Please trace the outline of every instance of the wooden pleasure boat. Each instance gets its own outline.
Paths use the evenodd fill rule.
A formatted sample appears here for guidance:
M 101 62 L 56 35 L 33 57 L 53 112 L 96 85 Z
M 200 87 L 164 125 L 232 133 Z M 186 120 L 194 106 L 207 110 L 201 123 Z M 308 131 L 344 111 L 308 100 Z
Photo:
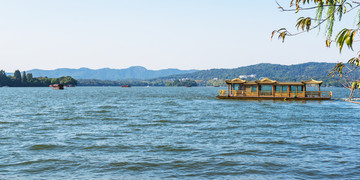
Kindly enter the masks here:
M 323 81 L 316 81 L 312 79 L 307 81 L 295 82 L 280 82 L 266 78 L 261 80 L 249 81 L 236 78 L 232 80 L 224 80 L 228 86 L 228 90 L 219 90 L 219 94 L 217 97 L 221 99 L 239 99 L 272 100 L 330 100 L 332 96 L 332 91 L 320 91 L 320 87 Z M 318 91 L 307 91 L 307 85 L 312 85 L 318 86 Z

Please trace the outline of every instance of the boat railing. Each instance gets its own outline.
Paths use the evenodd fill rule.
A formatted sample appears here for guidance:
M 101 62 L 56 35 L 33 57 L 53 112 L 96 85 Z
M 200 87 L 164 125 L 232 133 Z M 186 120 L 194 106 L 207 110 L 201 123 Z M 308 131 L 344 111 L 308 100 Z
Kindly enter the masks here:
M 289 95 L 289 93 L 287 92 L 275 92 L 275 96 L 282 97 L 288 97 Z
M 245 91 L 241 90 L 230 90 L 230 94 L 228 90 L 219 90 L 219 96 L 229 96 L 227 95 L 234 96 L 245 96 Z
M 228 94 L 228 90 L 219 90 L 219 96 L 227 96 Z
M 232 90 L 231 93 L 232 96 L 244 96 L 244 91 L 242 90 Z
M 331 98 L 332 96 L 332 92 L 330 91 L 306 91 L 305 95 L 307 96 L 305 97 L 314 97 L 327 98 Z
M 273 94 L 271 90 L 261 90 L 259 94 L 261 95 L 259 96 L 272 96 Z
M 330 91 L 306 91 L 305 93 L 305 97 L 314 98 L 331 98 L 332 96 L 332 92 Z M 250 96 L 243 90 L 219 90 L 219 96 Z M 280 92 L 275 92 L 275 96 L 277 97 L 291 97 L 300 95 L 304 93 L 303 91 L 298 91 L 297 93 L 291 92 L 290 91 L 290 96 L 288 92 L 284 92 L 278 93 Z M 263 90 L 259 92 L 260 97 L 261 96 L 273 96 L 272 91 L 267 91 Z M 302 97 L 304 97 L 303 95 Z

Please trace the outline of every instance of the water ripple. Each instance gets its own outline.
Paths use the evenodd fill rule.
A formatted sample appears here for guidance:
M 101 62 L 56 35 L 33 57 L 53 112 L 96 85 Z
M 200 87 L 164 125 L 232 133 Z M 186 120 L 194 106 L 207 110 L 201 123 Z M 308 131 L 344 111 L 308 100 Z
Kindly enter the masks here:
M 251 101 L 219 100 L 215 98 L 218 88 L 182 88 L 156 87 L 148 88 L 136 87 L 128 88 L 106 87 L 78 87 L 56 92 L 49 88 L 0 88 L 0 99 L 3 100 L 0 118 L 0 179 L 167 179 L 339 179 L 360 179 L 359 170 L 360 148 L 360 119 L 359 106 L 341 101 L 347 96 L 348 91 L 332 87 L 336 100 L 330 101 L 294 102 L 285 101 Z

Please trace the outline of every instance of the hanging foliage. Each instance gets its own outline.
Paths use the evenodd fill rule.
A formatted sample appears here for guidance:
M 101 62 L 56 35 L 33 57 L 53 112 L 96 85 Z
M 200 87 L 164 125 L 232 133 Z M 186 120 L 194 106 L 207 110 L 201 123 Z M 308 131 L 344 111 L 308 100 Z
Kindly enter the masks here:
M 333 40 L 333 34 L 335 23 L 342 20 L 343 17 L 349 13 L 349 12 L 360 8 L 360 1 L 340 0 L 290 0 L 288 9 L 284 7 L 277 2 L 281 11 L 291 11 L 297 13 L 304 11 L 315 11 L 313 17 L 299 17 L 295 25 L 298 31 L 293 33 L 283 27 L 273 31 L 270 38 L 272 38 L 277 34 L 278 38 L 284 42 L 286 37 L 299 35 L 316 29 L 321 30 L 321 27 L 325 27 L 324 32 L 326 37 L 325 44 L 326 47 L 330 47 L 332 42 L 335 42 L 341 53 L 345 45 L 349 50 L 354 51 L 354 44 L 359 41 L 360 41 L 358 33 L 360 26 L 360 10 L 354 18 L 357 23 L 353 27 L 347 28 L 345 27 L 337 33 Z M 346 63 L 340 62 L 328 73 L 330 77 L 338 76 L 342 78 L 342 83 L 344 87 L 352 90 L 349 97 L 350 101 L 354 95 L 354 91 L 359 90 L 360 74 L 359 68 L 360 66 L 360 54 L 358 54 L 354 57 L 349 59 Z

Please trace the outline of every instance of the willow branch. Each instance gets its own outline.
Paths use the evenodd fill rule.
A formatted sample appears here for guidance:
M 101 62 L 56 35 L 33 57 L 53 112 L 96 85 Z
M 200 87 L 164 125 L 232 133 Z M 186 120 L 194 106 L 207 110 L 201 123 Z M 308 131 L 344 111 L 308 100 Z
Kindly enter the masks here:
M 360 2 L 359 4 L 349 10 L 344 13 L 344 14 L 349 12 L 359 7 L 360 6 Z
M 332 17 L 335 13 L 336 12 L 338 11 L 340 7 L 339 7 L 329 15 L 315 26 L 311 28 L 307 31 L 303 31 L 293 34 L 288 31 L 286 32 L 288 32 L 288 36 L 294 36 L 310 31 L 318 27 L 322 24 L 327 20 Z M 347 1 L 345 0 L 346 1 L 342 2 L 340 6 L 341 6 Z
M 275 1 L 278 6 L 280 6 L 277 8 L 281 9 L 282 12 L 287 11 L 291 11 L 306 10 L 312 10 L 318 8 L 318 6 L 314 6 L 305 8 L 299 6 L 299 9 L 284 9 L 283 6 L 282 6 L 276 1 Z M 337 7 L 343 6 L 344 3 L 343 3 L 339 5 L 321 5 L 324 7 L 336 6 Z

